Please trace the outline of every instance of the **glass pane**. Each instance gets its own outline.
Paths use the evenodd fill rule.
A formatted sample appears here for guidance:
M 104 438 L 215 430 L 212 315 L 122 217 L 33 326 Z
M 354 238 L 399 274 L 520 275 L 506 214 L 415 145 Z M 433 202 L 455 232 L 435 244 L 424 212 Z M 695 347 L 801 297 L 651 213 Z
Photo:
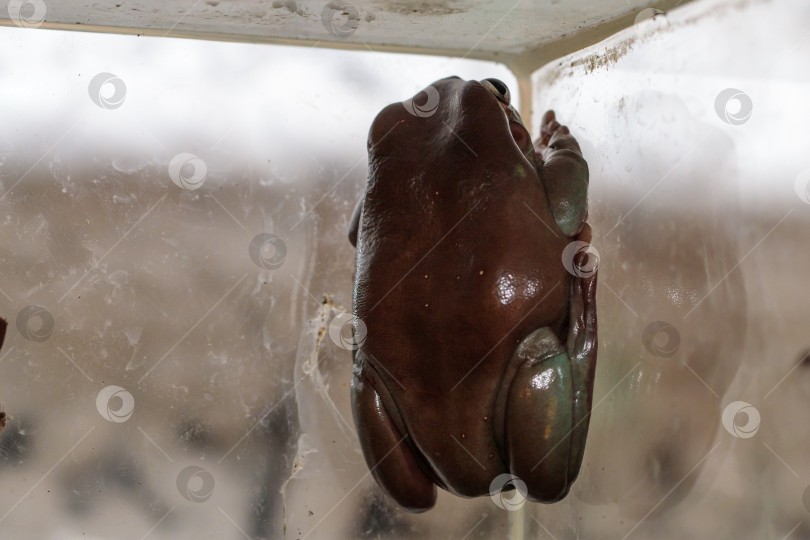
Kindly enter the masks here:
M 317 331 L 350 308 L 354 252 L 346 237 L 353 207 L 366 186 L 366 132 L 382 107 L 409 98 L 434 80 L 454 73 L 468 79 L 500 77 L 518 94 L 515 79 L 502 65 L 457 59 L 3 28 L 0 97 L 0 208 L 0 314 L 11 324 L 0 357 L 0 402 L 11 419 L 0 437 L 0 536 L 11 538 L 281 538 L 286 518 L 287 538 L 318 538 L 394 536 L 411 530 L 427 534 L 456 534 L 473 526 L 488 503 L 472 504 L 447 496 L 442 509 L 422 519 L 400 514 L 381 495 L 361 456 L 350 412 L 351 353 Z M 444 519 L 449 507 L 460 519 Z
M 531 506 L 533 538 L 546 534 L 539 523 L 557 538 L 807 537 L 810 533 L 810 466 L 805 449 L 810 440 L 804 410 L 809 397 L 806 274 L 804 262 L 810 224 L 808 102 L 810 46 L 805 26 L 810 6 L 800 2 L 741 3 L 712 1 L 693 4 L 665 15 L 640 14 L 635 27 L 603 43 L 560 60 L 533 74 L 535 132 L 539 131 L 540 113 L 550 107 L 578 138 L 590 168 L 590 221 L 601 260 L 598 291 L 600 342 L 593 415 L 582 475 L 562 505 Z

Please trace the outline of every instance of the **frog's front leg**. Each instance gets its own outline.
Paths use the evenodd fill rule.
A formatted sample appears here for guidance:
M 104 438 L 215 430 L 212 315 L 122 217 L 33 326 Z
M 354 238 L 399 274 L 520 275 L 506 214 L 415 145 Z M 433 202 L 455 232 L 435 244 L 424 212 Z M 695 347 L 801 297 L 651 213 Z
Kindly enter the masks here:
M 552 214 L 561 232 L 569 238 L 576 236 L 582 229 L 588 217 L 587 192 L 589 180 L 589 170 L 576 139 L 571 135 L 567 127 L 558 123 L 553 111 L 546 111 L 541 122 L 541 136 L 534 145 L 539 174 L 544 186 Z
M 364 197 L 361 197 L 355 207 L 351 219 L 348 232 L 348 237 L 350 242 L 353 247 L 357 248 L 358 235 L 364 200 Z
M 525 482 L 528 488 L 528 498 L 538 502 L 553 502 L 562 499 L 568 492 L 579 471 L 582 462 L 591 409 L 597 346 L 597 326 L 595 296 L 596 274 L 588 278 L 573 278 L 570 291 L 569 326 L 567 342 L 563 347 L 550 328 L 541 328 L 528 335 L 519 345 L 511 361 L 520 365 L 510 386 L 501 390 L 507 392 L 504 415 L 504 453 L 510 472 Z
M 408 437 L 403 428 L 398 428 L 394 421 L 398 414 L 383 382 L 374 368 L 370 366 L 362 351 L 355 351 L 355 361 L 351 386 L 351 399 L 354 419 L 365 460 L 373 476 L 386 493 L 405 509 L 411 512 L 423 512 L 435 506 L 437 495 L 436 485 L 423 472 L 408 442 Z

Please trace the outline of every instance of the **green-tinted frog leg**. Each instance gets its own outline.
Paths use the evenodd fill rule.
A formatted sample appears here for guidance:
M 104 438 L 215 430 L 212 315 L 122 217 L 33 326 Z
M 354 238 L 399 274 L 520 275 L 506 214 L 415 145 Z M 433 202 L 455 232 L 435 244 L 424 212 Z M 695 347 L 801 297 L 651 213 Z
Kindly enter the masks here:
M 550 328 L 541 328 L 526 337 L 518 346 L 511 361 L 520 365 L 507 391 L 504 420 L 504 453 L 510 472 L 527 483 L 529 499 L 539 502 L 555 502 L 564 497 L 578 474 L 582 462 L 590 415 L 597 346 L 595 293 L 596 275 L 589 278 L 573 278 L 570 293 L 569 333 L 566 347 L 562 346 Z
M 435 504 L 437 493 L 436 487 L 421 469 L 404 433 L 396 426 L 391 413 L 397 415 L 396 411 L 388 411 L 393 405 L 392 401 L 383 397 L 388 395 L 385 385 L 376 372 L 366 361 L 362 352 L 357 351 L 351 387 L 352 407 L 354 419 L 365 460 L 373 476 L 386 493 L 404 509 L 411 512 L 422 512 L 432 508 Z
M 541 122 L 541 137 L 535 143 L 539 175 L 544 185 L 552 214 L 559 228 L 566 237 L 575 237 L 580 231 L 588 218 L 588 207 L 587 194 L 589 179 L 588 165 L 582 155 L 577 141 L 570 133 L 567 127 L 557 123 L 553 111 L 547 111 Z

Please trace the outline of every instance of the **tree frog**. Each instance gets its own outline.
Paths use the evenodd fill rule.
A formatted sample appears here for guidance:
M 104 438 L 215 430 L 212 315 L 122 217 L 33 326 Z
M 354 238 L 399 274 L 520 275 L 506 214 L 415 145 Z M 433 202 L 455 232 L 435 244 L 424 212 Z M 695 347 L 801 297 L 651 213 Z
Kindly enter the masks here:
M 569 272 L 571 264 L 588 266 L 586 253 L 565 265 L 566 247 L 574 241 L 590 243 L 591 233 L 587 221 L 588 168 L 575 137 L 548 111 L 541 120 L 541 135 L 534 144 L 511 100 L 509 89 L 499 79 L 470 80 L 451 77 L 437 81 L 408 101 L 388 105 L 373 119 L 368 138 L 368 183 L 351 220 L 348 240 L 357 248 L 352 310 L 357 331 L 351 391 L 353 415 L 365 460 L 378 484 L 404 510 L 421 513 L 435 505 L 438 486 L 461 497 L 489 495 L 494 478 L 507 473 L 526 483 L 528 500 L 550 503 L 563 499 L 580 471 L 590 416 L 597 348 L 596 272 Z

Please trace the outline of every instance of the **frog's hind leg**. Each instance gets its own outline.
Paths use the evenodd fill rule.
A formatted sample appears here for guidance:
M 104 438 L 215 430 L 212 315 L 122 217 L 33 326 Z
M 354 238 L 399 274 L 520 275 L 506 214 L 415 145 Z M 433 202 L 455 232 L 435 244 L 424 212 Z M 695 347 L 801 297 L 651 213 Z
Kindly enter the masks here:
M 437 493 L 436 487 L 433 482 L 422 470 L 407 440 L 408 435 L 397 427 L 388 408 L 393 405 L 390 399 L 383 399 L 381 393 L 388 395 L 383 382 L 373 369 L 367 363 L 362 352 L 358 351 L 351 385 L 352 405 L 354 419 L 365 460 L 373 476 L 384 491 L 406 510 L 412 512 L 422 512 L 432 508 L 435 504 Z M 381 387 L 379 392 L 375 386 Z
M 597 347 L 596 288 L 596 273 L 589 278 L 573 278 L 569 295 L 569 315 L 568 334 L 565 348 L 561 345 L 556 335 L 548 328 L 541 328 L 528 335 L 519 345 L 511 359 L 512 365 L 518 366 L 510 384 L 504 386 L 497 403 L 502 403 L 503 433 L 505 459 L 511 472 L 527 484 L 529 499 L 540 502 L 554 502 L 561 499 L 567 494 L 581 467 L 590 418 Z
M 541 328 L 526 337 L 515 352 L 511 361 L 521 364 L 506 392 L 504 431 L 504 454 L 510 472 L 527 484 L 528 498 L 538 502 L 554 502 L 563 498 L 567 493 L 573 478 L 569 478 L 569 460 L 573 422 L 572 406 L 573 398 L 571 372 L 567 354 L 561 347 L 557 338 L 549 328 Z

